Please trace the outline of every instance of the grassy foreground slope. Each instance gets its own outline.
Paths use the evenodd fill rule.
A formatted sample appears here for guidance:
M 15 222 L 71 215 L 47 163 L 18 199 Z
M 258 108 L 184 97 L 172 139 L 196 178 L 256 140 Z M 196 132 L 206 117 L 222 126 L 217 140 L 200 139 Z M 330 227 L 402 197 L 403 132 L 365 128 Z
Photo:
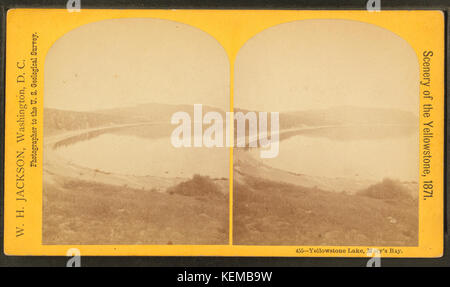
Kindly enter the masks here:
M 181 183 L 170 188 L 170 192 L 163 193 L 150 189 L 136 189 L 125 186 L 120 186 L 84 181 L 71 178 L 60 178 L 54 182 L 44 184 L 43 233 L 43 244 L 203 244 L 228 244 L 228 197 L 224 192 L 223 187 L 208 177 L 195 176 L 191 180 Z
M 361 245 L 384 246 L 413 246 L 418 244 L 418 203 L 400 183 L 387 179 L 355 194 L 330 192 L 315 188 L 308 188 L 296 185 L 273 181 L 251 176 L 241 175 L 240 179 L 236 181 L 234 187 L 233 236 L 235 244 L 250 245 Z

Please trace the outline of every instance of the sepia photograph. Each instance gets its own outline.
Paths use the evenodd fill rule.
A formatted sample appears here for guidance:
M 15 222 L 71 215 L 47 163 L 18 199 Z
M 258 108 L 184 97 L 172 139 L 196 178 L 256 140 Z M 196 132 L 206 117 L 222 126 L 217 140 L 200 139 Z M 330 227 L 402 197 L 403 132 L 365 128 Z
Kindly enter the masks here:
M 264 30 L 246 42 L 237 55 L 235 69 L 234 111 L 245 113 L 252 111 L 278 113 L 279 126 L 269 132 L 279 140 L 277 156 L 261 157 L 262 145 L 234 149 L 233 198 L 233 240 L 236 245 L 329 245 L 418 246 L 419 146 L 419 67 L 416 53 L 406 41 L 392 32 L 374 25 L 356 21 L 315 19 L 284 23 Z M 254 118 L 247 117 L 247 126 L 262 124 Z M 248 133 L 240 136 L 250 143 L 252 136 Z
M 171 144 L 179 138 L 176 133 L 177 113 L 192 118 L 192 126 L 197 124 L 194 114 L 194 104 L 202 104 L 202 113 L 225 114 L 229 109 L 229 62 L 225 51 L 215 39 L 206 33 L 189 25 L 167 20 L 145 18 L 139 19 L 113 19 L 91 23 L 70 31 L 55 42 L 48 53 L 45 64 L 43 196 L 43 244 L 152 244 L 167 245 L 178 244 L 216 245 L 229 244 L 229 148 L 196 146 L 190 148 Z M 196 132 L 191 142 L 197 142 Z

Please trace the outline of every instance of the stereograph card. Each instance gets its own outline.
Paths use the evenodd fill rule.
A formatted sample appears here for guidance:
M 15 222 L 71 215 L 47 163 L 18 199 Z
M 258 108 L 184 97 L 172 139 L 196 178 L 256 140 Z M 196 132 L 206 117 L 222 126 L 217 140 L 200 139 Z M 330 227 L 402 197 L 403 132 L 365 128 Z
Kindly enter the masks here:
M 377 255 L 384 257 L 440 257 L 443 251 L 444 65 L 444 17 L 441 11 L 385 11 L 155 10 L 105 10 L 85 9 L 71 13 L 64 9 L 11 9 L 7 15 L 5 137 L 5 252 L 9 255 L 65 255 L 69 249 L 76 248 L 83 255 L 232 256 L 258 256 L 363 257 Z

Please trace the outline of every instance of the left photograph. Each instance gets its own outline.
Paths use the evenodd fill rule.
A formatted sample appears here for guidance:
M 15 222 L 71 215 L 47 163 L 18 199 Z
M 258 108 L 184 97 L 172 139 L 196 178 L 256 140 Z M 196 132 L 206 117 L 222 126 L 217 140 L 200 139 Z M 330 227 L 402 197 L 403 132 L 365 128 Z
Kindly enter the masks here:
M 211 112 L 224 118 L 230 107 L 230 65 L 226 52 L 217 40 L 200 29 L 174 21 L 145 18 L 125 18 L 101 21 L 80 26 L 64 35 L 55 42 L 46 56 L 44 68 L 44 93 L 43 200 L 42 243 L 47 245 L 78 244 L 149 244 L 162 245 L 181 244 L 214 245 L 229 244 L 229 150 L 225 145 L 210 147 L 198 144 L 210 125 L 197 122 L 204 121 L 202 115 Z M 200 116 L 194 104 L 202 104 Z

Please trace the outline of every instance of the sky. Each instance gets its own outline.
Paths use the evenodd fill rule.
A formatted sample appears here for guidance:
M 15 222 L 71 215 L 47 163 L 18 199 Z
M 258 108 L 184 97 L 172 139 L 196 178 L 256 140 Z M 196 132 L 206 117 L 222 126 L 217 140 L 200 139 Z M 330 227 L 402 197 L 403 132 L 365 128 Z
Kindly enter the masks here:
M 238 53 L 235 64 L 234 106 L 240 108 L 275 112 L 318 109 L 340 106 L 355 106 L 399 109 L 418 113 L 419 93 L 419 70 L 417 56 L 406 41 L 389 31 L 371 24 L 346 20 L 303 20 L 278 25 L 262 31 L 245 43 Z M 87 111 L 137 105 L 145 103 L 186 104 L 200 103 L 228 110 L 230 93 L 230 64 L 224 49 L 216 40 L 206 33 L 188 25 L 167 20 L 145 18 L 139 19 L 111 19 L 84 25 L 69 32 L 55 42 L 47 55 L 45 64 L 44 107 L 78 111 Z
M 77 111 L 85 111 L 138 105 L 144 103 L 186 104 L 199 103 L 229 109 L 229 62 L 225 51 L 215 39 L 205 32 L 188 25 L 167 20 L 140 18 L 138 19 L 115 19 L 86 24 L 69 32 L 55 42 L 47 55 L 45 63 L 45 91 L 44 106 L 54 108 Z
M 257 110 L 274 111 L 308 110 L 342 106 L 355 106 L 399 109 L 418 113 L 419 95 L 419 69 L 417 56 L 407 42 L 395 34 L 383 28 L 371 24 L 346 20 L 302 20 L 278 25 L 265 30 L 250 39 L 240 50 L 235 63 L 235 80 L 234 103 L 235 107 Z

